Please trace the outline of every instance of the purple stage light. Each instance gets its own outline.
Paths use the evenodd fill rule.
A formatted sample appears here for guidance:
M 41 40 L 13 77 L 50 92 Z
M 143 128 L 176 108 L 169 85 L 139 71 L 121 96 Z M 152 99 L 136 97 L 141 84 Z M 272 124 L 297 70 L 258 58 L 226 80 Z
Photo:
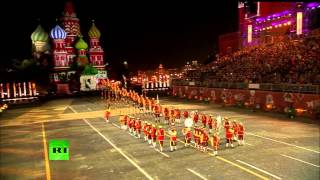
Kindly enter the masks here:
M 317 6 L 319 6 L 320 4 L 320 3 L 314 2 L 307 4 L 307 7 L 313 9 Z

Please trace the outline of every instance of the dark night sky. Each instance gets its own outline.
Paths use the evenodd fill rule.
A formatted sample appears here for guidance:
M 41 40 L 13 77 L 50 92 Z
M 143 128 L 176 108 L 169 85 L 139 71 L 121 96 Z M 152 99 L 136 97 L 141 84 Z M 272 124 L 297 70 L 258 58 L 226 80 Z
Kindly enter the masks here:
M 103 47 L 106 53 L 106 59 L 113 65 L 123 61 L 127 60 L 132 70 L 154 68 L 161 62 L 167 67 L 179 67 L 188 60 L 196 59 L 202 61 L 204 61 L 215 45 L 217 46 L 218 35 L 228 32 L 236 31 L 237 27 L 237 1 L 216 2 L 208 4 L 196 1 L 188 4 L 183 1 L 173 4 L 168 1 L 152 1 L 140 3 L 127 1 L 122 1 L 116 4 L 109 1 L 93 0 L 88 1 L 84 0 L 74 0 L 75 10 L 80 21 L 81 31 L 84 36 L 87 37 L 87 32 L 91 25 L 91 19 L 95 19 L 96 24 L 102 34 L 101 39 Z M 0 60 L 2 64 L 6 64 L 9 60 L 14 58 L 21 59 L 31 57 L 31 43 L 30 36 L 36 27 L 38 23 L 37 19 L 40 18 L 42 26 L 48 31 L 55 25 L 55 19 L 60 17 L 63 10 L 65 1 L 61 0 L 49 1 L 30 1 L 20 2 L 11 0 L 5 8 L 12 12 L 2 17 L 3 21 L 2 28 L 5 31 L 3 37 L 5 48 L 2 52 L 5 52 Z

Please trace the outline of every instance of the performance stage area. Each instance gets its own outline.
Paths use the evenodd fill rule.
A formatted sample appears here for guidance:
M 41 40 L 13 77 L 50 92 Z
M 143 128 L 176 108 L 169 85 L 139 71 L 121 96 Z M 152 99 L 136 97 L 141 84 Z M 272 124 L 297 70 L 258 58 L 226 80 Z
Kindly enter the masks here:
M 212 151 L 201 152 L 192 147 L 184 147 L 182 131 L 183 124 L 176 124 L 179 139 L 176 151 L 170 153 L 169 138 L 165 136 L 164 145 L 164 151 L 160 153 L 158 143 L 155 149 L 142 139 L 134 137 L 127 131 L 120 129 L 119 113 L 131 113 L 132 116 L 139 117 L 144 121 L 154 122 L 154 116 L 134 112 L 131 106 L 123 102 L 110 102 L 111 120 L 108 124 L 103 117 L 108 106 L 106 100 L 102 100 L 98 97 L 87 97 L 89 98 L 66 99 L 60 99 L 48 102 L 38 107 L 21 108 L 9 110 L 0 117 L 0 179 L 72 179 L 76 180 L 93 179 L 186 179 L 292 179 L 319 179 L 320 165 L 320 152 L 319 121 L 299 117 L 295 119 L 288 119 L 282 114 L 255 112 L 249 110 L 229 107 L 222 107 L 216 104 L 208 104 L 171 98 L 160 98 L 160 104 L 169 107 L 173 107 L 190 111 L 197 110 L 202 113 L 218 115 L 242 122 L 246 128 L 245 137 L 245 145 L 240 146 L 236 142 L 234 148 L 226 147 L 224 130 L 220 136 L 221 140 L 217 156 L 213 156 Z M 70 144 L 70 160 L 62 161 L 54 161 L 48 159 L 49 141 L 54 139 L 67 139 Z M 168 126 L 163 126 L 168 132 Z

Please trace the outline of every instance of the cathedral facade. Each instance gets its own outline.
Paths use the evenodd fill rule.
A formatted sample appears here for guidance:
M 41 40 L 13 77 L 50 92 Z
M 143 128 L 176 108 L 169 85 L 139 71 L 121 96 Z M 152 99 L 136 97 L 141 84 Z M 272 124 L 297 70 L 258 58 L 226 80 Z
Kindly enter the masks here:
M 88 33 L 89 41 L 89 45 L 84 39 L 81 33 L 79 20 L 76 15 L 72 2 L 67 2 L 65 6 L 62 18 L 60 19 L 61 23 L 54 26 L 48 34 L 39 24 L 31 36 L 33 48 L 33 52 L 36 56 L 34 57 L 37 59 L 41 53 L 49 53 L 53 62 L 50 74 L 50 81 L 55 84 L 56 84 L 58 89 L 63 86 L 68 89 L 67 85 L 78 70 L 82 68 L 81 76 L 89 76 L 93 76 L 97 79 L 107 79 L 107 74 L 105 62 L 104 51 L 100 44 L 100 39 L 101 33 L 93 21 L 90 29 Z M 50 42 L 52 48 L 49 49 Z

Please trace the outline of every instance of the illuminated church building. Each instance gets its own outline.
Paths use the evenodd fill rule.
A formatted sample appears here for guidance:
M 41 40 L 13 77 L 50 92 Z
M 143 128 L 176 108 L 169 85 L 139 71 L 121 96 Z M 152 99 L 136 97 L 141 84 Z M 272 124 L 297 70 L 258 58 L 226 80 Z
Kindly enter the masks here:
M 104 56 L 104 52 L 101 46 L 99 41 L 101 34 L 99 30 L 96 26 L 93 21 L 90 29 L 88 33 L 89 39 L 90 44 L 88 45 L 83 38 L 80 31 L 80 27 L 79 20 L 76 15 L 72 2 L 67 2 L 61 20 L 61 26 L 57 24 L 51 30 L 49 34 L 39 25 L 38 26 L 31 36 L 33 47 L 34 54 L 38 55 L 42 53 L 48 53 L 48 47 L 49 39 L 51 39 L 53 44 L 50 52 L 52 56 L 53 66 L 50 77 L 51 82 L 53 82 L 57 84 L 66 82 L 71 79 L 69 78 L 76 72 L 69 67 L 73 64 L 74 60 L 76 60 L 79 66 L 84 66 L 89 64 L 93 66 L 99 72 L 95 77 L 102 78 L 107 78 L 107 73 L 105 69 Z M 90 56 L 88 61 L 87 53 Z

